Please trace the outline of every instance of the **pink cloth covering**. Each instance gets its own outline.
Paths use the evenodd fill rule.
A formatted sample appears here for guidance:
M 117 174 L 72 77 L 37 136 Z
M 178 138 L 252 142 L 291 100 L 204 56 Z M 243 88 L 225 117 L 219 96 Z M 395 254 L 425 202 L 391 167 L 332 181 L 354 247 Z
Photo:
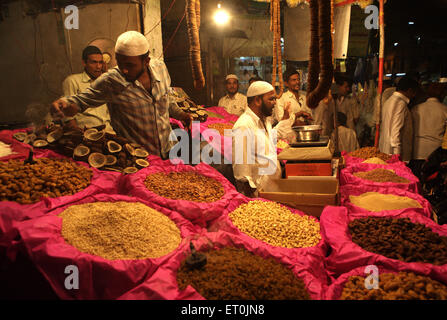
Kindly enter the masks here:
M 349 223 L 355 219 L 369 217 L 408 218 L 414 223 L 422 224 L 428 227 L 434 232 L 442 236 L 447 236 L 447 226 L 441 226 L 437 224 L 430 219 L 413 210 L 408 210 L 386 213 L 371 213 L 367 214 L 359 212 L 355 213 L 348 213 L 347 208 L 328 206 L 324 210 L 320 218 L 321 226 L 321 231 L 324 239 L 331 249 L 331 254 L 327 257 L 326 262 L 327 270 L 331 277 L 336 278 L 342 274 L 348 272 L 356 267 L 370 265 L 380 265 L 397 270 L 403 270 L 408 267 L 412 268 L 416 271 L 433 276 L 445 282 L 447 281 L 447 264 L 440 266 L 427 263 L 413 262 L 406 262 L 395 259 L 388 258 L 382 255 L 370 252 L 365 250 L 353 242 L 350 234 L 348 228 Z
M 200 228 L 195 227 L 178 213 L 140 199 L 119 195 L 96 194 L 85 198 L 56 209 L 46 215 L 20 223 L 19 230 L 27 252 L 34 263 L 48 281 L 55 292 L 62 299 L 114 299 L 124 294 L 137 286 L 143 281 L 149 279 L 154 272 L 164 263 L 168 261 L 183 248 L 183 244 L 193 235 L 200 232 Z M 70 206 L 98 201 L 113 202 L 117 201 L 140 202 L 164 214 L 174 221 L 180 230 L 183 240 L 177 249 L 166 255 L 155 259 L 150 258 L 137 260 L 108 260 L 98 256 L 82 252 L 67 243 L 61 234 L 62 226 L 62 219 L 57 215 Z M 67 266 L 76 266 L 79 272 L 79 290 L 67 290 L 64 283 L 71 272 L 66 275 L 65 270 Z
M 240 248 L 244 248 L 253 253 L 262 257 L 266 258 L 270 257 L 283 264 L 292 270 L 295 275 L 303 280 L 311 298 L 317 300 L 324 299 L 325 292 L 327 287 L 326 282 L 326 275 L 322 279 L 320 274 L 314 274 L 314 270 L 307 263 L 307 261 L 299 262 L 292 262 L 288 257 L 284 256 L 277 250 L 273 250 L 260 242 L 256 243 L 247 241 L 234 234 L 221 231 L 218 232 L 204 233 L 196 240 L 193 240 L 193 244 L 198 251 L 205 251 L 210 248 L 219 249 L 228 246 L 232 246 Z M 120 297 L 120 299 L 126 299 L 177 300 L 203 300 L 204 298 L 193 287 L 189 286 L 183 291 L 179 290 L 176 279 L 176 275 L 181 263 L 190 253 L 189 244 L 185 243 L 182 248 L 174 256 L 155 272 L 153 276 L 149 279 Z

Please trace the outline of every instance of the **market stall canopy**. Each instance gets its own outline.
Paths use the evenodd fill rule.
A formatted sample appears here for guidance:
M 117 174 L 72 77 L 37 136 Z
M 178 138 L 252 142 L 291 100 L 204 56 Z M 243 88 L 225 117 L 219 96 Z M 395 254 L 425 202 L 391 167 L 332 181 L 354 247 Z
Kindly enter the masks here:
M 270 30 L 270 18 L 257 17 L 247 18 L 243 17 L 234 20 L 232 24 L 232 28 L 226 32 L 223 43 L 223 57 L 230 57 L 253 56 L 257 57 L 272 56 L 272 51 L 273 41 L 272 34 Z

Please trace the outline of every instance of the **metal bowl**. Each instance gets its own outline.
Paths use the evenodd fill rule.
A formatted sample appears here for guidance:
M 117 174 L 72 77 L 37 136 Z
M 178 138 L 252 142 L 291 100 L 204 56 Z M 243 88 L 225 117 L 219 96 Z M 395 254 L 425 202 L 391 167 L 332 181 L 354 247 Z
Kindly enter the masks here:
M 320 135 L 322 130 L 322 126 L 320 125 L 308 125 L 304 126 L 296 126 L 291 128 L 297 133 L 297 140 L 298 142 L 307 141 L 317 141 L 320 139 Z

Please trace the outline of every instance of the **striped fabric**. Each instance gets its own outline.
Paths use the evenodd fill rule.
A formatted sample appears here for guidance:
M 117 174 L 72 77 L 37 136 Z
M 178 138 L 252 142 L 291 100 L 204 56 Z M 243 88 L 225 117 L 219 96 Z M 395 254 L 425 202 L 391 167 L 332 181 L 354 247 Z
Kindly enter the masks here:
M 179 120 L 183 112 L 170 97 L 171 90 L 170 86 L 171 80 L 167 69 L 163 61 L 151 59 L 148 68 L 151 74 L 152 88 L 151 94 L 148 93 L 141 83 L 137 80 L 131 83 L 127 81 L 117 66 L 103 74 L 90 85 L 84 92 L 68 97 L 67 101 L 78 104 L 83 112 L 87 107 L 97 107 L 107 102 L 112 126 L 117 134 L 142 145 L 152 154 L 166 158 L 174 142 L 170 141 L 169 136 L 173 135 L 169 119 L 171 117 Z

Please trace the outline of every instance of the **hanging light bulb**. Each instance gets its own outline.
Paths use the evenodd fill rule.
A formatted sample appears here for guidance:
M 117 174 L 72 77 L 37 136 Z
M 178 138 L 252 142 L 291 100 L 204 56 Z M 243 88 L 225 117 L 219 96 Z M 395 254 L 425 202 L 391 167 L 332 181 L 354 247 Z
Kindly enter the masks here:
M 230 18 L 230 17 L 227 11 L 223 9 L 220 2 L 219 2 L 217 6 L 217 8 L 218 8 L 213 17 L 216 24 L 220 25 L 224 25 L 227 24 Z

